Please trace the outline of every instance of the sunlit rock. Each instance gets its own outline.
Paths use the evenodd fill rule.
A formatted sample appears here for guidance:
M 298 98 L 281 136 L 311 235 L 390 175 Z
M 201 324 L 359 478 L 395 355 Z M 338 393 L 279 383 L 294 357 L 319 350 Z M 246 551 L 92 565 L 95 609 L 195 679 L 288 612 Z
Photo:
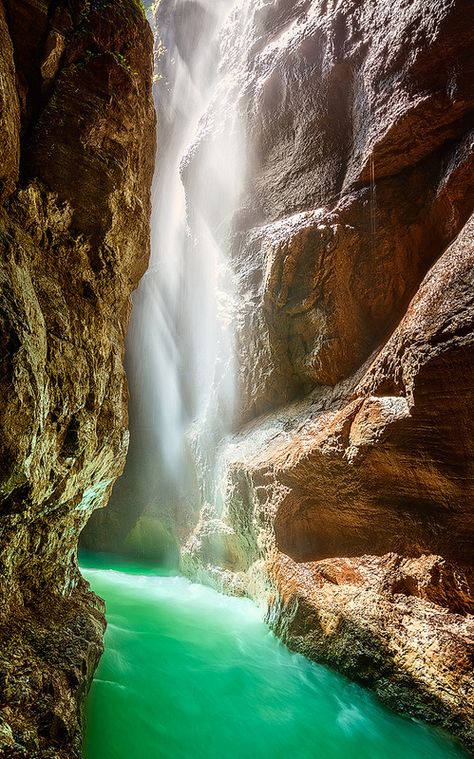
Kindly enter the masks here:
M 129 295 L 147 265 L 150 195 L 156 120 L 151 99 L 152 36 L 138 4 L 131 0 L 108 3 L 6 1 L 0 4 L 0 163 L 1 197 L 10 196 L 0 209 L 0 594 L 0 671 L 2 711 L 0 755 L 29 758 L 49 751 L 72 759 L 80 756 L 82 702 L 102 649 L 104 608 L 79 575 L 76 558 L 78 537 L 93 509 L 105 505 L 113 484 L 123 469 L 128 443 L 125 373 L 122 364 L 124 334 L 130 309 Z

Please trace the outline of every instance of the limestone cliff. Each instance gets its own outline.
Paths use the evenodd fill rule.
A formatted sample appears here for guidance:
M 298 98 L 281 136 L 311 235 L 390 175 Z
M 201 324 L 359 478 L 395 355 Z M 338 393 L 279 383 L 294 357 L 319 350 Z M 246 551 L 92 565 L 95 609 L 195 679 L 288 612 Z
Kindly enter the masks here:
M 241 0 L 233 13 L 247 16 L 246 37 L 225 41 L 226 62 L 237 69 L 236 87 L 227 93 L 228 109 L 239 108 L 254 150 L 240 207 L 235 217 L 232 257 L 238 295 L 237 334 L 240 371 L 240 430 L 221 445 L 223 510 L 207 506 L 183 553 L 186 571 L 269 601 L 268 621 L 289 645 L 366 683 L 394 708 L 441 724 L 474 746 L 474 718 L 472 558 L 473 544 L 474 244 L 473 123 L 474 89 L 469 63 L 474 41 L 474 7 L 464 0 L 438 0 L 432 3 L 307 1 L 254 4 Z M 184 178 L 192 199 L 193 163 L 214 139 L 213 101 L 184 164 Z
M 141 7 L 135 0 L 1 0 L 0 5 L 0 357 L 0 584 L 2 603 L 0 614 L 0 753 L 6 757 L 80 757 L 80 705 L 101 651 L 104 620 L 102 606 L 79 576 L 76 557 L 78 536 L 93 509 L 105 503 L 114 482 L 124 465 L 128 439 L 125 376 L 121 361 L 131 293 L 146 266 L 149 250 L 150 188 L 154 161 L 155 119 L 151 96 L 153 40 Z
M 235 325 L 239 374 L 239 399 L 234 436 L 222 441 L 219 453 L 221 499 L 203 506 L 197 526 L 190 518 L 181 557 L 184 570 L 234 592 L 248 593 L 267 602 L 269 623 L 290 646 L 358 678 L 398 710 L 440 724 L 474 747 L 472 552 L 473 548 L 474 230 L 474 84 L 470 68 L 474 39 L 474 5 L 467 0 L 381 0 L 261 0 L 236 0 L 220 36 L 220 75 L 192 143 L 181 162 L 191 228 L 196 215 L 205 215 L 217 237 L 222 224 L 219 207 L 194 186 L 205 155 L 217 154 L 222 135 L 238 118 L 245 131 L 248 159 L 239 207 L 235 211 L 229 248 L 235 286 Z M 88 537 L 95 546 L 110 535 L 110 545 L 123 544 L 141 515 L 160 517 L 160 491 L 146 492 L 131 515 L 123 503 L 96 516 Z M 173 28 L 167 36 L 193 75 L 199 2 L 182 2 L 180 15 L 173 0 L 161 0 L 161 21 Z M 208 186 L 225 189 L 226 162 L 209 161 Z M 121 486 L 127 498 L 140 475 L 141 450 L 138 444 L 130 480 Z

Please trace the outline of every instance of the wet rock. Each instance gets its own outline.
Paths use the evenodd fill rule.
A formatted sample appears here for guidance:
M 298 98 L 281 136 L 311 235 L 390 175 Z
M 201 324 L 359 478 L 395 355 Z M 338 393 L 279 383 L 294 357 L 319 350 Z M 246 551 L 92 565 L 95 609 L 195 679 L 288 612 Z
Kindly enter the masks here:
M 337 669 L 372 688 L 386 704 L 403 713 L 422 715 L 425 720 L 436 722 L 462 739 L 468 747 L 473 745 L 474 733 L 472 654 L 474 619 L 466 610 L 473 609 L 474 597 L 466 598 L 467 579 L 438 556 L 422 556 L 417 559 L 405 559 L 393 553 L 380 557 L 364 556 L 351 559 L 331 559 L 310 563 L 297 563 L 283 554 L 275 554 L 268 559 L 266 570 L 275 590 L 269 593 L 267 620 L 276 632 L 291 648 Z M 447 594 L 451 603 L 445 604 Z
M 103 609 L 79 576 L 76 555 L 79 535 L 92 510 L 105 504 L 114 482 L 123 469 L 128 442 L 125 374 L 122 365 L 124 335 L 130 308 L 129 297 L 146 265 L 149 249 L 150 190 L 154 159 L 155 121 L 151 96 L 153 43 L 150 29 L 137 4 L 131 0 L 109 3 L 17 3 L 13 0 L 0 4 L 0 91 L 8 107 L 2 107 L 1 177 L 7 198 L 0 209 L 0 576 L 2 603 L 0 614 L 2 717 L 9 728 L 2 729 L 2 756 L 80 757 L 80 708 L 102 649 Z
M 13 189 L 18 178 L 20 151 L 19 129 L 20 123 L 20 114 L 18 93 L 15 84 L 15 69 L 13 59 L 13 48 L 6 20 L 4 7 L 0 3 L 0 70 L 2 74 L 0 94 L 0 199 L 4 199 Z
M 474 85 L 470 74 L 474 23 L 472 3 L 455 0 L 377 2 L 308 0 L 263 2 L 237 0 L 220 37 L 221 58 L 216 87 L 180 167 L 187 195 L 190 220 L 202 213 L 217 237 L 232 213 L 230 255 L 235 292 L 235 326 L 240 388 L 234 435 L 220 444 L 220 488 L 212 505 L 207 494 L 197 526 L 192 509 L 168 502 L 166 493 L 144 492 L 131 516 L 126 502 L 142 475 L 142 454 L 148 442 L 137 445 L 128 483 L 121 483 L 122 504 L 96 521 L 91 533 L 96 546 L 110 533 L 121 540 L 159 513 L 181 544 L 184 570 L 230 592 L 246 592 L 270 604 L 269 621 L 289 645 L 318 660 L 325 661 L 374 688 L 385 701 L 412 715 L 445 726 L 472 746 L 472 647 L 473 361 L 473 127 Z M 209 161 L 208 186 L 223 189 L 216 204 L 195 189 L 202 156 L 219 154 L 223 134 L 237 123 L 242 127 L 241 154 L 245 175 L 237 205 L 223 178 L 223 161 Z M 194 4 L 176 43 L 191 77 L 202 17 Z M 165 25 L 176 6 L 163 0 L 159 10 Z M 67 445 L 81 445 L 73 426 Z M 81 206 L 78 220 L 87 227 L 87 214 Z
M 473 746 L 472 697 L 474 682 L 472 671 L 474 576 L 472 568 L 473 481 L 471 459 L 474 431 L 469 413 L 474 385 L 473 347 L 474 343 L 474 222 L 472 218 L 452 245 L 428 273 L 395 332 L 377 356 L 350 379 L 333 387 L 320 388 L 305 399 L 254 421 L 222 445 L 225 458 L 224 508 L 219 521 L 237 537 L 241 552 L 234 568 L 242 585 L 242 571 L 247 573 L 247 592 L 269 601 L 269 622 L 291 647 L 317 660 L 324 661 L 372 687 L 390 706 L 444 726 Z M 197 566 L 203 576 L 215 565 L 231 569 L 203 540 L 210 528 L 205 519 L 184 549 L 186 567 Z
M 445 726 L 472 747 L 472 662 L 473 440 L 474 251 L 473 122 L 474 91 L 468 62 L 473 39 L 473 7 L 464 2 L 404 3 L 277 2 L 261 6 L 241 1 L 234 13 L 247 14 L 246 37 L 232 37 L 234 19 L 230 16 L 223 66 L 235 67 L 234 87 L 218 94 L 228 105 L 229 120 L 235 102 L 245 124 L 251 152 L 246 181 L 234 222 L 232 260 L 238 297 L 236 323 L 241 403 L 234 436 L 222 442 L 219 458 L 223 463 L 222 508 L 212 517 L 205 513 L 183 549 L 184 566 L 211 578 L 217 567 L 232 572 L 229 551 L 222 561 L 222 546 L 232 534 L 235 575 L 251 595 L 270 601 L 269 621 L 289 645 L 368 684 L 387 702 L 405 712 Z M 215 142 L 213 109 L 223 105 L 216 95 L 183 164 L 184 181 L 192 191 L 193 162 Z
M 397 325 L 428 269 L 458 234 L 472 211 L 472 112 L 474 93 L 467 71 L 472 23 L 472 9 L 463 3 L 377 4 L 296 3 L 279 2 L 253 11 L 249 60 L 230 53 L 232 63 L 240 67 L 236 90 L 229 93 L 229 106 L 236 99 L 251 138 L 248 180 L 237 216 L 233 255 L 240 309 L 237 320 L 241 370 L 241 418 L 245 421 L 310 390 L 315 385 L 334 384 L 353 374 L 386 339 Z M 198 157 L 200 141 L 190 154 Z M 212 144 L 211 129 L 204 138 Z

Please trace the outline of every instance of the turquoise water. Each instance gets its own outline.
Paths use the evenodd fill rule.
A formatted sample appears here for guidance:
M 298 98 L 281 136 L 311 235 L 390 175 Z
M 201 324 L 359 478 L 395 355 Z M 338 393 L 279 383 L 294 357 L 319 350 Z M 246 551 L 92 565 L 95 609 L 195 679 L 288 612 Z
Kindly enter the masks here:
M 384 709 L 370 693 L 324 668 L 288 651 L 267 629 L 256 606 L 248 600 L 229 598 L 178 576 L 168 576 L 130 564 L 112 563 L 110 558 L 89 557 L 81 561 L 83 573 L 95 591 L 106 600 L 108 624 L 105 651 L 91 689 L 86 716 L 85 759 L 354 759 L 443 759 L 466 756 L 445 735 L 416 722 L 403 719 Z

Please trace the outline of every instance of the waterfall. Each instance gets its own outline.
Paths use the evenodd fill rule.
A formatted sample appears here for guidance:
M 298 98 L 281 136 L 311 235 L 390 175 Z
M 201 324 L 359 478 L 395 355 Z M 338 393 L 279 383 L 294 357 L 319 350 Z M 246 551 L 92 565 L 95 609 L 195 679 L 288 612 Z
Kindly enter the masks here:
M 219 92 L 237 86 L 231 65 L 226 69 L 222 54 L 225 23 L 235 1 L 231 0 L 161 0 L 154 12 L 157 46 L 157 79 L 154 90 L 158 122 L 158 145 L 153 198 L 151 263 L 134 297 L 126 360 L 131 394 L 131 450 L 127 476 L 133 480 L 127 492 L 142 501 L 139 510 L 150 508 L 169 517 L 172 523 L 185 531 L 191 515 L 197 514 L 203 502 L 214 500 L 215 451 L 218 439 L 230 429 L 235 399 L 235 375 L 233 351 L 233 289 L 227 254 L 233 218 L 245 169 L 243 130 L 237 110 L 223 111 Z

